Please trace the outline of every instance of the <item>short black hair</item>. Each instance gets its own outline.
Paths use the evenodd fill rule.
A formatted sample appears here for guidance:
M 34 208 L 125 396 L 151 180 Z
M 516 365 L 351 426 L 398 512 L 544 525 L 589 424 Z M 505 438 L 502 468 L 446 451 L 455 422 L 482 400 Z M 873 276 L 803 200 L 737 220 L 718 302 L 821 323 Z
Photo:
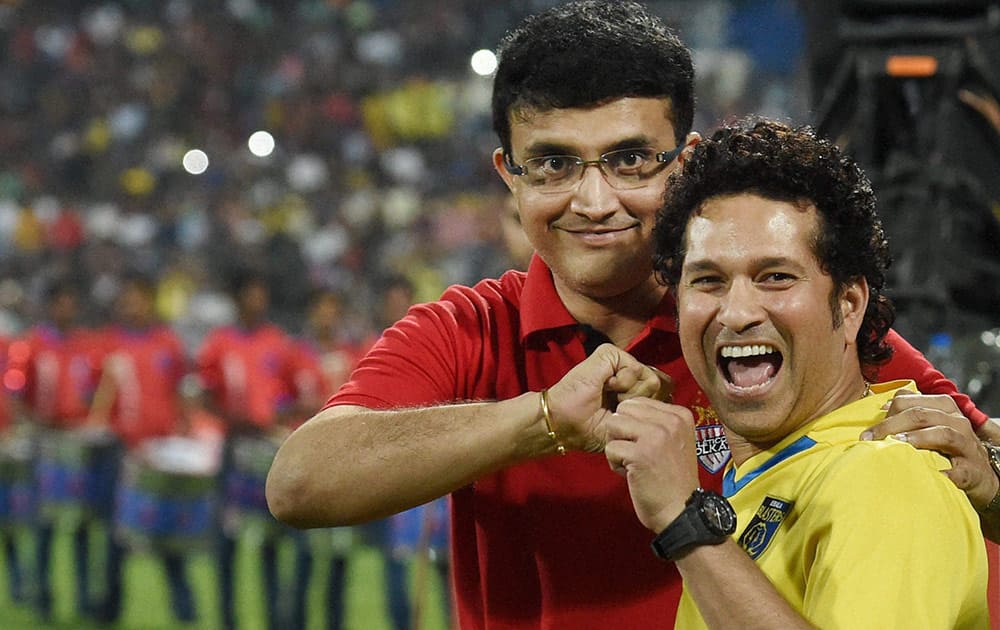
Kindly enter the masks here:
M 52 279 L 47 285 L 44 292 L 46 303 L 51 304 L 63 296 L 67 296 L 79 300 L 83 292 L 83 282 L 72 276 L 60 276 Z
M 156 293 L 157 285 L 156 279 L 152 274 L 138 270 L 131 269 L 124 272 L 121 277 L 120 285 L 122 289 L 129 287 L 133 287 L 149 295 L 153 295 Z
M 324 285 L 311 286 L 307 293 L 306 304 L 311 307 L 316 305 L 328 298 L 335 300 L 339 305 L 343 304 L 345 299 L 343 294 L 339 291 L 331 287 Z
M 689 221 L 710 198 L 750 192 L 765 198 L 789 202 L 808 202 L 816 208 L 820 223 L 813 244 L 813 250 L 822 268 L 833 280 L 836 293 L 851 281 L 864 276 L 869 287 L 869 303 L 857 337 L 859 358 L 868 375 L 872 374 L 868 367 L 885 363 L 891 356 L 891 348 L 883 340 L 894 318 L 894 307 L 883 293 L 886 273 L 891 261 L 887 239 L 876 209 L 876 199 L 869 179 L 855 162 L 830 141 L 819 137 L 809 125 L 796 127 L 758 117 L 749 117 L 726 125 L 696 146 L 681 170 L 672 175 L 666 188 L 664 205 L 658 217 L 654 233 L 654 268 L 661 281 L 676 290 L 686 252 L 685 233 Z
M 692 128 L 694 112 L 694 73 L 690 52 L 667 25 L 640 3 L 628 1 L 585 0 L 564 4 L 527 18 L 501 41 L 498 50 L 498 68 L 494 79 L 492 101 L 493 125 L 505 153 L 510 154 L 510 114 L 524 108 L 543 110 L 596 106 L 624 97 L 669 97 L 676 142 L 680 146 Z
M 239 298 L 247 288 L 254 286 L 261 286 L 269 290 L 270 288 L 270 283 L 266 273 L 262 270 L 256 267 L 237 267 L 229 272 L 228 276 L 227 287 L 229 294 L 235 298 Z

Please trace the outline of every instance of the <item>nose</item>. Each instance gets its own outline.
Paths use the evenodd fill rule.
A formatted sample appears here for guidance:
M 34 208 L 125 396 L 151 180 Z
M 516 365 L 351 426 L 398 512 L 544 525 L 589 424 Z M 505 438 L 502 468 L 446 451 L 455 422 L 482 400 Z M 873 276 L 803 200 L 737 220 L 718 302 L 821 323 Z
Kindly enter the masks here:
M 617 190 L 613 188 L 607 180 L 597 160 L 584 163 L 580 181 L 574 190 L 571 205 L 571 210 L 576 213 L 587 217 L 593 221 L 598 222 L 612 215 L 620 209 L 620 203 Z
M 716 319 L 724 326 L 730 330 L 739 333 L 745 332 L 762 323 L 766 319 L 766 314 L 760 294 L 749 279 L 739 279 L 732 282 L 720 300 Z

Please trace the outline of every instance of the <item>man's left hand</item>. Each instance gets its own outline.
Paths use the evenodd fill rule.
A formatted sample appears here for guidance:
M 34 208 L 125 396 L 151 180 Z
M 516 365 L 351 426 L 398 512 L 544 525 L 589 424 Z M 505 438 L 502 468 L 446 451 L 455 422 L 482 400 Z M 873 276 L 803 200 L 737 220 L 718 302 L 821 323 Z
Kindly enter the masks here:
M 655 533 L 659 533 L 681 513 L 687 499 L 698 485 L 698 478 L 693 414 L 687 408 L 644 397 L 623 400 L 605 422 L 608 439 L 604 449 L 610 468 L 627 479 L 632 502 L 641 523 Z

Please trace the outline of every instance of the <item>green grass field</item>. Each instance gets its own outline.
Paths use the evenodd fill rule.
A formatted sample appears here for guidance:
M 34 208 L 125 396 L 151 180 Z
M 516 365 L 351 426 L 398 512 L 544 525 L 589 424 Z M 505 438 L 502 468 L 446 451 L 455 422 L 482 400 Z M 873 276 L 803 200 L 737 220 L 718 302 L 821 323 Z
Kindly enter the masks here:
M 11 601 L 6 582 L 6 569 L 0 572 L 0 629 L 30 630 L 43 628 L 88 630 L 107 627 L 140 630 L 211 630 L 220 627 L 214 559 L 206 552 L 192 552 L 188 571 L 196 598 L 198 621 L 185 625 L 174 620 L 170 609 L 167 586 L 162 566 L 155 555 L 144 552 L 131 554 L 125 567 L 125 589 L 122 618 L 109 627 L 75 617 L 71 543 L 68 533 L 59 533 L 54 542 L 53 560 L 54 620 L 44 624 L 28 605 L 16 605 Z M 382 579 L 382 556 L 375 548 L 361 545 L 356 547 L 349 558 L 347 586 L 345 627 L 349 630 L 390 630 Z M 237 613 L 241 630 L 265 630 L 266 624 L 262 578 L 253 544 L 242 544 L 238 559 Z M 308 630 L 320 630 L 326 627 L 325 601 L 326 577 L 329 555 L 320 550 L 316 555 L 309 599 Z M 428 589 L 420 630 L 446 630 L 448 625 L 441 603 L 442 587 L 434 570 L 427 570 Z M 33 538 L 29 532 L 22 531 L 15 533 L 24 558 L 33 558 Z M 292 549 L 282 548 L 282 563 L 284 570 L 289 567 Z M 411 581 L 416 574 L 417 568 L 411 565 Z

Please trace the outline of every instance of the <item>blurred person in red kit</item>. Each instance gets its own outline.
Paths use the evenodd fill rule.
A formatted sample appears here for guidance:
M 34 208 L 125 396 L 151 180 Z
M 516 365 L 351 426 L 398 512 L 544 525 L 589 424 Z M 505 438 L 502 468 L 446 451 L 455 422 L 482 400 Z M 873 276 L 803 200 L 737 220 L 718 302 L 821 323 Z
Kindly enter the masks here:
M 261 546 L 264 572 L 269 628 L 282 628 L 282 605 L 290 602 L 289 598 L 279 598 L 279 577 L 277 563 L 277 542 L 284 532 L 267 512 L 264 497 L 265 472 L 256 477 L 257 470 L 268 468 L 278 441 L 288 432 L 288 424 L 302 417 L 297 407 L 295 342 L 287 332 L 269 321 L 270 289 L 265 275 L 254 269 L 241 268 L 232 273 L 229 289 L 236 306 L 238 322 L 209 331 L 197 353 L 196 367 L 206 409 L 223 420 L 226 432 L 219 477 L 221 494 L 220 525 L 218 529 L 218 564 L 222 618 L 225 629 L 236 626 L 234 590 L 236 552 L 238 540 L 245 531 L 246 515 L 254 519 L 265 517 L 270 523 Z M 294 574 L 292 614 L 298 614 L 302 606 L 295 603 L 303 600 L 312 559 L 304 550 L 305 538 L 296 532 L 299 549 Z
M 25 335 L 12 343 L 8 354 L 13 368 L 21 370 L 24 376 L 23 387 L 15 391 L 18 404 L 41 431 L 41 441 L 56 449 L 84 449 L 75 433 L 86 425 L 104 348 L 98 333 L 80 324 L 81 283 L 73 279 L 61 278 L 52 282 L 46 293 L 46 320 L 30 328 Z M 84 501 L 95 499 L 98 516 L 109 516 L 113 491 L 110 482 L 114 474 L 115 458 L 113 445 L 103 443 L 112 448 L 95 462 L 101 468 L 84 471 L 61 468 L 52 460 L 38 461 L 39 500 L 47 505 L 65 502 L 68 510 L 80 510 Z M 52 618 L 51 549 L 58 514 L 45 508 L 38 513 L 36 561 L 38 586 L 36 604 L 39 614 L 45 619 Z M 72 530 L 75 566 L 77 613 L 90 616 L 97 608 L 90 600 L 89 541 L 91 518 L 74 518 Z M 63 496 L 71 488 L 60 481 L 85 474 L 82 493 L 92 495 L 92 491 L 100 491 L 101 496 Z
M 11 600 L 19 604 L 27 601 L 28 587 L 25 562 L 21 555 L 22 551 L 17 542 L 18 538 L 15 527 L 31 519 L 34 489 L 30 442 L 22 429 L 26 428 L 19 417 L 15 417 L 15 407 L 10 398 L 10 390 L 22 387 L 25 373 L 16 367 L 9 369 L 9 349 L 11 337 L 0 334 L 0 374 L 4 375 L 0 388 L 0 455 L 11 470 L 2 481 L 2 499 L 4 503 L 0 508 L 4 554 L 7 572 L 7 582 Z
M 88 421 L 95 426 L 110 426 L 128 451 L 137 451 L 147 440 L 185 433 L 189 431 L 188 406 L 183 398 L 182 385 L 189 366 L 181 340 L 173 330 L 158 319 L 155 310 L 155 282 L 138 272 L 125 275 L 117 300 L 117 323 L 109 327 L 105 334 L 106 353 Z M 104 622 L 116 621 L 121 613 L 123 581 L 122 571 L 126 550 L 118 536 L 110 536 L 106 564 L 108 591 L 98 615 Z M 175 616 L 183 622 L 195 619 L 194 601 L 185 573 L 185 558 L 180 552 L 162 553 Z

